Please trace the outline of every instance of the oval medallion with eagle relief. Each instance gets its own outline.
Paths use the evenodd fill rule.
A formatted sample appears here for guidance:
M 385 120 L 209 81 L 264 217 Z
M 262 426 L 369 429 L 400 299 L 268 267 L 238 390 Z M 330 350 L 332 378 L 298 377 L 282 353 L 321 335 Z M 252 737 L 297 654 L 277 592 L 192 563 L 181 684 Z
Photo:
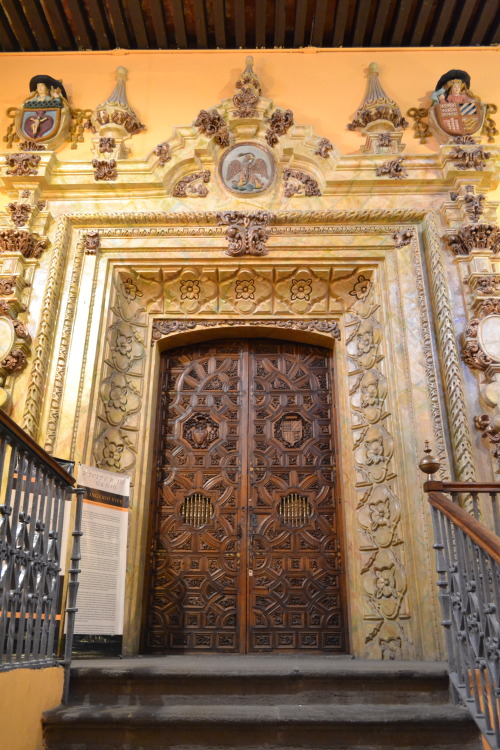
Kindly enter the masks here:
M 224 187 L 233 193 L 240 194 L 255 194 L 262 193 L 270 187 L 274 179 L 275 171 L 274 157 L 268 149 L 261 145 L 250 142 L 244 142 L 231 147 L 223 154 L 219 166 L 219 172 Z

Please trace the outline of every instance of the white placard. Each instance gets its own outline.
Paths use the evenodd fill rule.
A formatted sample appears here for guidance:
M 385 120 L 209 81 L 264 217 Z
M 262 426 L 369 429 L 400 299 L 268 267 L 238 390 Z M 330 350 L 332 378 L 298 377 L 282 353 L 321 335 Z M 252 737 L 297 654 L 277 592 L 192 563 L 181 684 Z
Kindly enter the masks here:
M 87 466 L 79 465 L 78 485 L 87 489 L 83 502 L 81 557 L 75 633 L 85 635 L 118 635 L 123 633 L 123 621 L 128 521 L 128 505 L 130 490 L 130 477 Z

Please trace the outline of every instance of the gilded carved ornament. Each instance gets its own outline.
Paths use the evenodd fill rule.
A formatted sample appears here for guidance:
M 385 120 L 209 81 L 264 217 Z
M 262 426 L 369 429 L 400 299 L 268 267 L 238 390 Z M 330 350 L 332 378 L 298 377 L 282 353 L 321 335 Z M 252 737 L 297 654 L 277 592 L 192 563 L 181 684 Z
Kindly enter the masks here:
M 6 174 L 10 176 L 34 176 L 38 174 L 38 168 L 41 158 L 39 154 L 31 154 L 18 153 L 14 154 L 5 155 L 5 160 L 8 167 Z
M 11 221 L 18 227 L 24 226 L 29 220 L 30 215 L 32 210 L 31 204 L 23 203 L 13 203 L 15 202 L 7 204 L 7 211 L 9 212 Z
M 388 153 L 398 154 L 404 149 L 401 140 L 404 129 L 408 127 L 408 123 L 402 115 L 398 106 L 394 100 L 387 96 L 380 83 L 377 63 L 370 63 L 368 71 L 368 79 L 364 98 L 353 119 L 346 127 L 350 130 L 360 130 L 366 137 L 366 143 L 360 150 L 365 153 Z
M 474 144 L 473 136 L 485 135 L 491 144 L 498 132 L 492 116 L 498 109 L 495 104 L 484 104 L 470 89 L 471 82 L 470 76 L 466 71 L 454 69 L 441 76 L 431 96 L 432 103 L 429 107 L 411 108 L 407 113 L 414 121 L 414 135 L 424 144 L 432 134 L 440 144 L 453 143 Z M 479 168 L 466 157 L 459 156 L 460 169 Z

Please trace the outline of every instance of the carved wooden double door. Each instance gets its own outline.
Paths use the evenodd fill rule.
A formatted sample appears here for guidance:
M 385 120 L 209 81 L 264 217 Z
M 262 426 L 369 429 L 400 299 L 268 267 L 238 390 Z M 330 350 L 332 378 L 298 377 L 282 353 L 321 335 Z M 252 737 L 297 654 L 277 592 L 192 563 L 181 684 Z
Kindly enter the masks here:
M 172 350 L 162 357 L 161 392 L 157 431 L 157 480 L 151 532 L 151 562 L 145 630 L 145 649 L 155 652 L 261 652 L 288 650 L 345 652 L 345 635 L 342 611 L 340 545 L 336 503 L 331 371 L 328 349 L 271 340 L 225 340 Z

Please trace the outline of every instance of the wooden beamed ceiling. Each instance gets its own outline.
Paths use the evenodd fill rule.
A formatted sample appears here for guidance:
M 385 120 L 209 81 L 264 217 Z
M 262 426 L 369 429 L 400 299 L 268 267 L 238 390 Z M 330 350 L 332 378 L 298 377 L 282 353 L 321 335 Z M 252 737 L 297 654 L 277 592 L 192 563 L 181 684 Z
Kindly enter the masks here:
M 0 51 L 20 51 L 139 49 L 231 49 L 324 47 L 467 46 L 500 44 L 500 4 L 498 0 L 0 0 Z

